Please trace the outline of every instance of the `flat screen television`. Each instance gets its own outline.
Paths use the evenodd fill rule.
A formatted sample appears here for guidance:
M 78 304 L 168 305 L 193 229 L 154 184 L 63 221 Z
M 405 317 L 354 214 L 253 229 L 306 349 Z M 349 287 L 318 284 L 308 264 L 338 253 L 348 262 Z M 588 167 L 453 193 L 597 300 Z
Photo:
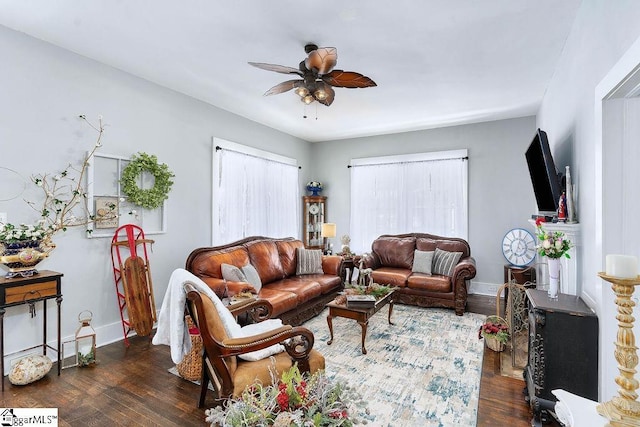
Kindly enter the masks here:
M 525 154 L 538 208 L 538 214 L 552 216 L 556 214 L 562 192 L 561 183 L 561 177 L 556 169 L 555 164 L 550 149 L 546 133 L 539 128 Z

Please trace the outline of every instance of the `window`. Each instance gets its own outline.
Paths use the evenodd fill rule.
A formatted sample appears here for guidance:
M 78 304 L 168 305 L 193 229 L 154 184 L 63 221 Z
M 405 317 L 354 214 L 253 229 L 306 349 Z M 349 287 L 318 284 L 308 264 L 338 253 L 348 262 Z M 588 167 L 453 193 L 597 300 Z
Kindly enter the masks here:
M 256 235 L 274 237 L 297 236 L 299 231 L 298 196 L 298 169 L 296 160 L 220 139 L 214 138 L 213 171 L 213 202 L 212 245 L 221 244 Z
M 449 237 L 459 237 L 467 239 L 468 209 L 467 184 L 467 150 L 452 151 L 372 158 L 351 159 L 351 248 L 357 252 L 371 251 L 371 241 L 383 234 L 396 234 L 414 232 L 422 232 Z

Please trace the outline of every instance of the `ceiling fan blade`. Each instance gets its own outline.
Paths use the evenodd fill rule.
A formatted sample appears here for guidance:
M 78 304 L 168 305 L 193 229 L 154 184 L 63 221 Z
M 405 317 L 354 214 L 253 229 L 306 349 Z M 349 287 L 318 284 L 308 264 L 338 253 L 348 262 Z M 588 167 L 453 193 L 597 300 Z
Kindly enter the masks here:
M 302 80 L 290 80 L 281 83 L 273 87 L 263 94 L 266 96 L 278 94 L 294 89 L 300 86 L 305 82 Z
M 328 47 L 326 48 L 318 48 L 309 52 L 308 57 L 305 61 L 305 67 L 319 75 L 323 75 L 329 73 L 337 63 L 337 49 L 333 47 Z
M 269 71 L 272 71 L 285 74 L 295 74 L 302 75 L 302 72 L 298 69 L 290 67 L 280 65 L 263 63 L 247 62 L 251 65 L 255 67 Z
M 334 70 L 331 72 L 321 77 L 323 81 L 330 85 L 337 87 L 352 88 L 364 88 L 377 86 L 373 80 L 359 73 L 340 70 Z
M 327 106 L 329 106 L 333 103 L 335 96 L 335 92 L 331 86 L 323 82 L 319 83 L 318 82 L 318 86 L 323 85 L 317 89 L 323 89 L 326 95 L 324 99 L 318 99 L 314 94 L 314 97 L 318 102 Z

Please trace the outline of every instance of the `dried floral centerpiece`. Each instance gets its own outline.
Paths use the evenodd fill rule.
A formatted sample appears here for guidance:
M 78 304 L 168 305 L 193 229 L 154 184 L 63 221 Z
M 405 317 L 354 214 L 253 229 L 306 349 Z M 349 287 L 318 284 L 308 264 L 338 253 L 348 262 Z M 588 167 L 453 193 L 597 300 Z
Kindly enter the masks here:
M 97 149 L 102 146 L 101 141 L 104 130 L 101 116 L 98 125 L 94 125 L 87 120 L 85 115 L 78 116 L 98 133 L 94 146 L 82 163 L 80 169 L 76 169 L 70 164 L 63 170 L 57 173 L 36 174 L 31 177 L 32 182 L 41 189 L 44 196 L 43 200 L 40 204 L 30 201 L 25 202 L 39 213 L 40 219 L 34 224 L 0 224 L 0 261 L 9 271 L 5 277 L 14 277 L 18 275 L 26 277 L 36 274 L 35 265 L 47 256 L 55 247 L 51 239 L 53 235 L 61 231 L 66 231 L 69 227 L 84 226 L 96 221 L 96 217 L 88 214 L 87 195 L 85 176 L 90 160 Z M 116 206 L 112 205 L 109 212 L 105 215 L 101 216 L 101 220 L 111 220 L 116 214 Z M 79 208 L 83 209 L 82 213 L 78 212 Z
M 367 286 L 352 284 L 346 285 L 344 291 L 334 300 L 338 304 L 346 304 L 348 294 L 349 295 L 370 295 L 375 297 L 376 301 L 382 298 L 388 294 L 396 288 L 388 285 L 373 283 Z
M 279 381 L 274 374 L 274 370 L 270 369 L 273 385 L 265 386 L 258 384 L 246 389 L 239 398 L 227 400 L 223 405 L 206 411 L 206 420 L 212 427 L 223 426 L 275 426 L 279 427 L 300 426 L 315 426 L 319 427 L 342 426 L 348 427 L 360 422 L 352 416 L 357 412 L 366 412 L 366 403 L 350 388 L 340 383 L 332 383 L 327 377 L 324 371 L 318 371 L 312 375 L 301 374 L 296 363 L 291 369 L 283 373 Z

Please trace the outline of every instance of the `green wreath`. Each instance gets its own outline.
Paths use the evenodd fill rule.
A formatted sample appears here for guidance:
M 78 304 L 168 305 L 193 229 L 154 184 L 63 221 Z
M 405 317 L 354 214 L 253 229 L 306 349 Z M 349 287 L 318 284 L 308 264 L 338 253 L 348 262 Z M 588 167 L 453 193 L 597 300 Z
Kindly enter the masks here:
M 171 178 L 175 176 L 169 169 L 166 164 L 159 164 L 155 155 L 151 155 L 141 152 L 132 156 L 130 163 L 126 166 L 122 172 L 121 179 L 122 188 L 129 201 L 144 208 L 153 209 L 160 207 L 167 198 L 173 184 Z M 155 181 L 153 187 L 149 189 L 143 189 L 138 186 L 138 176 L 144 172 L 147 172 L 154 176 Z

